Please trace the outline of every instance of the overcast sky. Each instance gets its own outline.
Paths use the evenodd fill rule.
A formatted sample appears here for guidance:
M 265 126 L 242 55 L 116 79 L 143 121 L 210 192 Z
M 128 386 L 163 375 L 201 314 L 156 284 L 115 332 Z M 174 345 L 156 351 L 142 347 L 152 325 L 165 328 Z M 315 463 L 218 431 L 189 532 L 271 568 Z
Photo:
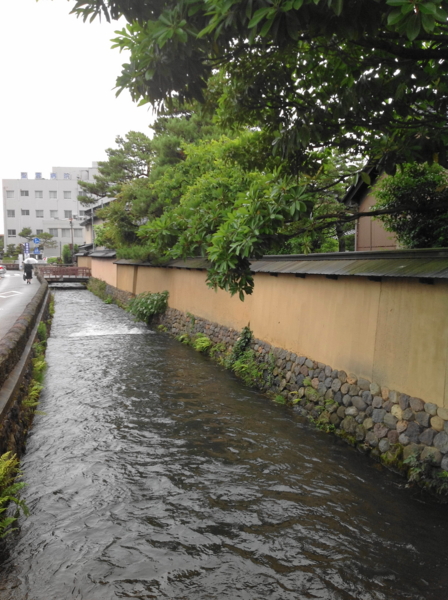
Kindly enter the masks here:
M 85 23 L 69 13 L 74 2 L 70 0 L 0 0 L 0 20 L 2 27 L 0 38 L 0 179 L 19 178 L 23 170 L 33 177 L 35 172 L 42 172 L 42 177 L 49 178 L 52 166 L 90 166 L 93 161 L 106 159 L 105 148 L 114 147 L 115 137 L 133 130 L 150 134 L 148 126 L 153 120 L 152 114 L 147 107 L 138 107 L 124 91 L 117 99 L 114 90 L 116 77 L 121 73 L 121 64 L 126 61 L 126 56 L 111 48 L 114 31 L 123 27 L 124 23 Z M 3 210 L 0 210 L 0 233 L 4 233 Z

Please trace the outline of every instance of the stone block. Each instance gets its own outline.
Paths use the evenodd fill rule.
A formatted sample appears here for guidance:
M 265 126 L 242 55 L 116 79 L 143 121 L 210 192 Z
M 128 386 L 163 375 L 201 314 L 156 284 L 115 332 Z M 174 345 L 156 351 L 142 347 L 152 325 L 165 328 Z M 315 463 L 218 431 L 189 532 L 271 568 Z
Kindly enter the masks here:
M 328 389 L 325 394 L 325 396 L 324 396 L 326 400 L 333 400 L 334 396 L 334 394 L 332 390 L 330 389 Z
M 419 412 L 424 410 L 424 405 L 425 403 L 419 398 L 411 397 L 409 401 L 410 406 L 414 412 Z
M 370 382 L 367 380 L 362 378 L 358 378 L 358 380 L 357 384 L 361 390 L 365 391 L 370 389 Z
M 332 369 L 331 367 L 327 365 L 325 368 L 325 373 L 326 377 L 331 377 Z
M 345 431 L 350 434 L 352 434 L 356 431 L 357 424 L 353 417 L 347 415 L 341 423 L 340 427 Z
M 370 392 L 371 392 L 373 396 L 381 395 L 382 396 L 381 392 L 381 388 L 377 383 L 373 382 L 370 385 Z
M 317 390 L 320 382 L 319 382 L 318 378 L 314 378 L 311 380 L 311 384 L 314 389 Z
M 337 426 L 340 424 L 341 420 L 338 416 L 337 413 L 332 413 L 330 416 L 330 423 L 331 423 L 336 426 Z
M 331 378 L 332 377 L 326 377 L 324 383 L 327 388 L 331 388 L 333 381 Z
M 334 401 L 341 405 L 342 402 L 342 395 L 340 391 L 334 395 Z
M 415 419 L 417 423 L 421 426 L 425 428 L 429 427 L 430 418 L 429 414 L 423 411 L 421 412 L 417 412 L 415 415 Z
M 398 404 L 393 404 L 393 405 L 391 408 L 391 414 L 397 418 L 399 420 L 403 419 L 402 418 L 402 414 L 403 412 L 401 408 Z
M 350 385 L 355 385 L 357 382 L 357 377 L 355 374 L 351 373 L 350 372 L 347 376 L 347 383 Z
M 432 403 L 425 403 L 424 410 L 431 416 L 436 416 L 438 407 L 436 404 Z
M 366 433 L 362 425 L 358 424 L 357 425 L 354 433 L 355 435 L 355 439 L 359 442 L 363 441 L 365 438 Z
M 337 416 L 342 419 L 345 418 L 345 412 L 346 408 L 344 406 L 340 406 L 337 410 Z
M 392 402 L 388 400 L 383 403 L 382 408 L 386 410 L 387 412 L 391 412 L 391 408 L 394 406 L 395 406 Z
M 448 471 L 448 454 L 444 455 L 441 462 L 441 465 L 440 465 L 443 470 Z
M 300 373 L 306 377 L 309 373 L 309 370 L 307 366 L 303 365 L 300 369 Z
M 441 418 L 446 421 L 448 421 L 448 409 L 446 408 L 438 407 L 437 411 L 437 415 Z
M 387 427 L 386 427 L 381 423 L 376 423 L 373 428 L 374 433 L 377 437 L 379 439 L 386 437 L 389 431 Z
M 381 396 L 383 399 L 384 400 L 389 400 L 389 388 L 385 387 L 381 387 Z
M 428 428 L 419 436 L 419 441 L 423 444 L 428 446 L 432 446 L 434 438 L 437 432 L 434 429 Z
M 376 436 L 372 431 L 368 431 L 365 437 L 365 439 L 366 443 L 373 447 L 377 447 L 379 442 L 378 438 Z
M 399 443 L 405 446 L 409 445 L 410 441 L 408 437 L 407 437 L 405 433 L 401 433 L 399 436 Z
M 351 396 L 354 396 L 359 395 L 360 388 L 356 385 L 351 383 L 348 394 Z
M 346 383 L 347 379 L 347 374 L 345 371 L 341 370 L 339 371 L 338 372 L 338 378 L 341 382 L 342 384 Z
M 403 449 L 403 459 L 405 460 L 409 458 L 410 456 L 415 455 L 419 456 L 422 450 L 423 450 L 423 446 L 418 444 L 412 443 L 408 445 L 407 446 L 407 447 Z
M 430 419 L 430 424 L 432 428 L 439 432 L 443 431 L 445 422 L 442 418 L 438 416 L 435 416 Z
M 409 422 L 408 425 L 406 432 L 406 435 L 411 443 L 417 443 L 419 437 L 422 432 L 422 428 L 415 422 Z
M 345 414 L 346 416 L 350 416 L 355 417 L 357 416 L 359 412 L 358 410 L 355 406 L 351 406 L 347 408 L 346 407 Z
M 342 404 L 347 407 L 351 405 L 352 403 L 351 396 L 347 394 L 348 395 L 344 395 L 342 399 Z
M 373 415 L 373 410 L 374 410 L 372 406 L 368 406 L 366 410 L 366 412 L 365 410 L 367 416 L 371 417 L 372 413 Z
M 383 402 L 382 398 L 377 396 L 372 398 L 372 406 L 374 409 L 378 408 L 382 408 Z
M 421 461 L 428 461 L 432 464 L 437 466 L 441 464 L 442 458 L 442 454 L 437 448 L 429 446 L 425 446 L 421 453 L 420 458 Z
M 405 420 L 410 421 L 414 421 L 415 417 L 415 414 L 409 406 L 408 408 L 404 409 L 402 413 L 402 419 Z
M 403 411 L 409 407 L 409 396 L 405 394 L 401 394 L 400 393 L 398 402 Z
M 438 433 L 435 437 L 433 442 L 434 446 L 440 450 L 442 454 L 444 454 L 448 453 L 448 434 L 443 431 Z
M 331 385 L 331 388 L 335 393 L 339 391 L 342 385 L 342 382 L 337 378 L 335 379 L 333 379 L 333 381 Z
M 360 411 L 365 411 L 367 407 L 367 405 L 362 398 L 358 396 L 355 396 L 351 398 L 352 405 L 358 409 Z
M 369 417 L 367 417 L 363 422 L 363 427 L 367 430 L 368 430 L 372 429 L 374 425 L 373 420 Z
M 378 447 L 381 454 L 382 452 L 382 454 L 386 452 L 390 449 L 390 443 L 388 439 L 386 438 L 382 438 L 379 442 Z
M 303 356 L 299 356 L 298 361 L 299 365 L 301 365 L 301 366 L 305 364 L 306 359 L 307 358 Z
M 374 422 L 375 423 L 381 423 L 383 420 L 386 414 L 386 411 L 383 409 L 374 409 L 372 415 L 372 419 Z
M 384 417 L 383 422 L 386 427 L 391 430 L 396 428 L 397 420 L 396 416 L 395 418 L 391 413 L 387 413 Z
M 398 443 L 399 433 L 395 430 L 389 430 L 388 435 L 387 433 L 387 438 L 392 446 Z
M 343 395 L 348 394 L 350 386 L 346 381 L 345 383 L 343 383 L 340 390 Z
M 398 403 L 399 398 L 399 394 L 394 390 L 389 390 L 389 400 L 395 404 L 396 403 Z
M 361 393 L 361 396 L 365 403 L 369 405 L 372 404 L 373 398 L 372 394 L 368 390 L 367 392 L 366 390 Z

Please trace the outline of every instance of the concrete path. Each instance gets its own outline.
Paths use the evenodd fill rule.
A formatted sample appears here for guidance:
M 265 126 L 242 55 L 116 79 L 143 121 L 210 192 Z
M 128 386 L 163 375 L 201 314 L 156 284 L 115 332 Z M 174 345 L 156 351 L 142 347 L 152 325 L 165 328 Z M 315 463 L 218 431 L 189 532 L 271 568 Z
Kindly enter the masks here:
M 14 324 L 16 320 L 23 312 L 25 308 L 39 289 L 40 285 L 39 281 L 33 277 L 31 285 L 27 285 L 23 279 L 23 274 L 21 270 L 20 272 L 10 272 L 0 277 L 0 339 L 2 339 Z

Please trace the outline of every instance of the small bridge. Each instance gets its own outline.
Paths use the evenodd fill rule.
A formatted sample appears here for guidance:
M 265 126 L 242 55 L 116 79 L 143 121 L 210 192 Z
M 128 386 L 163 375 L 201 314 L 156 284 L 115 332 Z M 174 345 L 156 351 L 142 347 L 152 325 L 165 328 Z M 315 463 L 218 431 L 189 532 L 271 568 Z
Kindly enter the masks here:
M 91 269 L 86 267 L 48 266 L 39 265 L 37 269 L 41 276 L 49 283 L 86 283 L 91 275 Z

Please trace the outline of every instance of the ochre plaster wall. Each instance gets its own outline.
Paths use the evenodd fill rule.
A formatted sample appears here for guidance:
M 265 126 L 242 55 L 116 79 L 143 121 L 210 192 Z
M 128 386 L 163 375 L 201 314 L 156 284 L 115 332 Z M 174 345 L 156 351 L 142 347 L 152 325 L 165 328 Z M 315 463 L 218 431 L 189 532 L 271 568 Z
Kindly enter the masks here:
M 266 274 L 256 274 L 254 293 L 243 302 L 220 289 L 216 292 L 205 285 L 206 273 L 202 271 L 148 267 L 118 266 L 118 282 L 114 284 L 102 261 L 93 260 L 93 264 L 100 263 L 103 275 L 93 266 L 93 275 L 121 289 L 138 294 L 145 291 L 169 291 L 169 306 L 237 330 L 249 324 L 256 337 L 271 344 L 329 365 L 335 369 L 345 370 L 394 390 L 448 407 L 448 283 L 442 282 L 431 285 L 424 285 L 416 281 L 401 279 L 386 280 L 375 282 L 359 277 L 344 277 L 334 280 L 319 276 L 308 276 L 304 279 L 288 275 L 271 276 Z
M 91 273 L 92 277 L 103 280 L 110 285 L 117 287 L 117 265 L 113 263 L 115 259 L 92 259 L 91 269 Z
M 85 257 L 80 256 L 79 258 L 78 256 L 77 265 L 80 267 L 84 267 L 91 268 L 92 259 L 88 256 L 83 256 Z
M 395 234 L 386 231 L 381 222 L 370 217 L 363 217 L 358 220 L 356 238 L 356 251 L 372 251 L 388 249 L 396 249 L 398 246 Z M 376 202 L 375 198 L 372 194 L 368 194 L 361 202 L 359 208 L 359 212 L 368 212 Z

